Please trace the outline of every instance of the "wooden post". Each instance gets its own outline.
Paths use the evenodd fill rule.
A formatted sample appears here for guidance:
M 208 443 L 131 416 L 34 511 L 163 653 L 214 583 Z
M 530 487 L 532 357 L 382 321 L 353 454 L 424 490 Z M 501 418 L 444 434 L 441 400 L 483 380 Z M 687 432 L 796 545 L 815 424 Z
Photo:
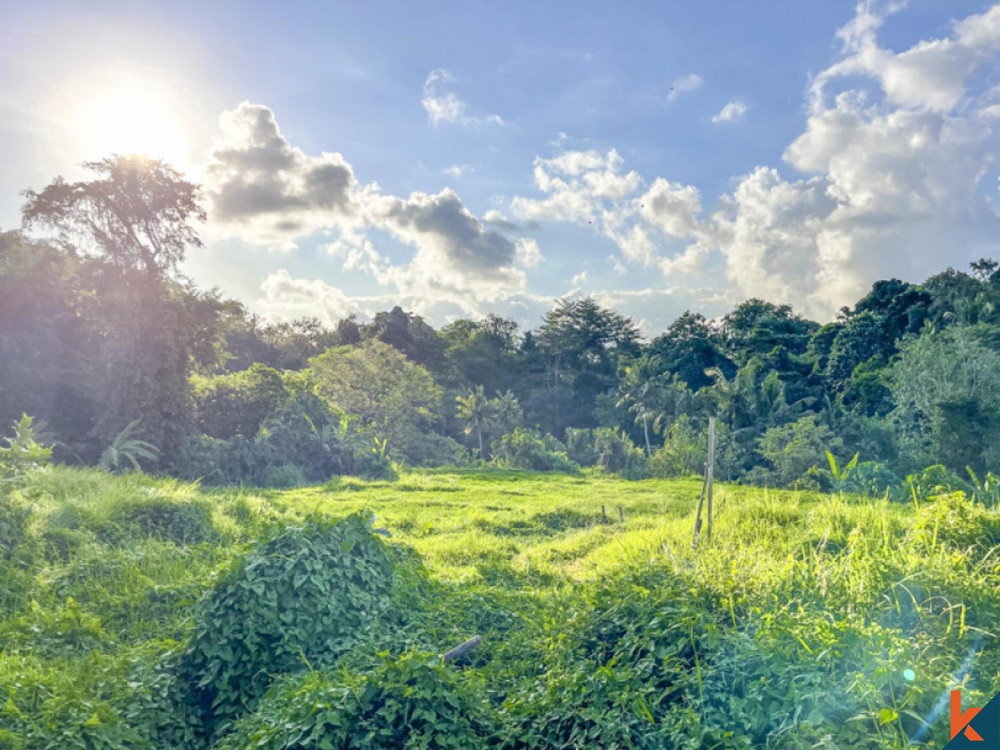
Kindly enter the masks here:
M 700 534 L 702 522 L 701 519 L 703 508 L 706 496 L 707 484 L 707 461 L 706 463 L 706 468 L 703 480 L 703 487 L 700 495 L 696 513 L 696 518 L 692 538 L 692 547 L 696 546 L 698 538 Z
M 621 524 L 625 522 L 624 521 L 623 506 L 619 505 L 618 508 L 619 516 Z
M 601 507 L 602 517 L 602 519 L 607 520 L 607 516 L 605 507 L 603 504 Z
M 711 542 L 713 523 L 713 486 L 715 439 L 715 417 L 709 417 L 709 433 L 708 462 L 706 478 L 707 488 L 707 541 Z

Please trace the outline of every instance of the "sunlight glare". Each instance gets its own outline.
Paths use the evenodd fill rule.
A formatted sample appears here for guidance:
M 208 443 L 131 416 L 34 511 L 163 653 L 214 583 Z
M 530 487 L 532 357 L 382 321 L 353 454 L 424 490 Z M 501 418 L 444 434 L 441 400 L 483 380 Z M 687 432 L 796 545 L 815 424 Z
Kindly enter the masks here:
M 83 91 L 77 100 L 72 126 L 80 141 L 80 145 L 91 158 L 102 158 L 111 154 L 139 154 L 163 160 L 181 170 L 187 167 L 189 158 L 187 138 L 176 107 L 171 106 L 170 97 L 162 93 L 155 81 L 124 79 Z

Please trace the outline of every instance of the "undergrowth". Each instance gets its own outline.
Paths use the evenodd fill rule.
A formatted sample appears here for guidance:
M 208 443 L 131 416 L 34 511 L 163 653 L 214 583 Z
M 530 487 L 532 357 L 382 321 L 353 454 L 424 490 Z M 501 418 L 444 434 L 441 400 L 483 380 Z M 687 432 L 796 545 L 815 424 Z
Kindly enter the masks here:
M 965 705 L 982 705 L 1000 689 L 1000 512 L 958 493 L 914 494 L 910 502 L 723 486 L 717 491 L 713 539 L 692 549 L 693 510 L 701 484 L 691 480 L 627 482 L 590 473 L 565 477 L 508 471 L 414 472 L 393 482 L 352 480 L 292 490 L 203 490 L 195 484 L 54 467 L 35 469 L 0 493 L 0 748 L 176 748 L 199 750 L 322 748 L 804 748 L 941 747 L 948 739 L 947 713 L 933 713 L 946 691 L 961 686 Z M 476 634 L 482 644 L 447 665 L 438 656 Z

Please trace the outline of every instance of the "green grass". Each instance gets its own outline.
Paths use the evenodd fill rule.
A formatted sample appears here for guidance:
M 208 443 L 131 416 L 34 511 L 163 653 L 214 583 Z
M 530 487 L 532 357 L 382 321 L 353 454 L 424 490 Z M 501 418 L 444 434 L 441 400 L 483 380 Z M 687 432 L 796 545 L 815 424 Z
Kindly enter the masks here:
M 168 690 L 152 675 L 180 651 L 198 617 L 200 599 L 264 538 L 313 516 L 339 518 L 371 510 L 394 544 L 414 550 L 423 564 L 421 594 L 395 624 L 359 642 L 339 663 L 354 674 L 396 674 L 395 667 L 371 667 L 375 652 L 442 651 L 477 633 L 485 640 L 448 688 L 489 709 L 473 732 L 495 731 L 493 743 L 509 747 L 904 747 L 917 734 L 918 746 L 940 747 L 947 738 L 947 712 L 923 730 L 921 724 L 943 692 L 961 683 L 966 705 L 982 705 L 1000 689 L 1000 513 L 955 496 L 906 504 L 842 496 L 719 485 L 712 542 L 691 549 L 693 515 L 702 483 L 697 479 L 626 481 L 598 474 L 567 476 L 504 471 L 439 470 L 406 472 L 395 482 L 366 482 L 348 477 L 296 490 L 212 489 L 139 475 L 119 476 L 56 467 L 33 477 L 13 501 L 31 506 L 27 530 L 1 563 L 0 747 L 159 747 L 150 715 L 170 711 Z M 223 747 L 239 747 L 240 736 L 279 737 L 285 702 L 310 692 L 293 684 L 248 713 Z M 309 663 L 322 673 L 308 684 L 337 692 L 337 672 Z M 956 673 L 971 652 L 971 670 Z

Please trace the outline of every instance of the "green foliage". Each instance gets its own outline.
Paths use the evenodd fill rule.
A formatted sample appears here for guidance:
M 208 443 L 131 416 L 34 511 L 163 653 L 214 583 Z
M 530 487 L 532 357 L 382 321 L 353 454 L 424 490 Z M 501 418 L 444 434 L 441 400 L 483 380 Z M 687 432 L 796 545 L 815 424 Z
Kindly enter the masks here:
M 657 477 L 699 475 L 703 473 L 708 453 L 707 427 L 695 421 L 685 413 L 670 423 L 666 433 L 663 446 L 649 457 L 649 466 L 651 475 Z
M 158 449 L 149 442 L 133 437 L 134 433 L 142 420 L 136 419 L 129 423 L 103 452 L 98 465 L 106 471 L 117 472 L 125 468 L 126 462 L 134 470 L 140 470 L 139 458 L 149 461 L 157 459 L 159 455 Z
M 403 432 L 414 427 L 425 427 L 440 400 L 441 391 L 425 368 L 409 361 L 404 355 L 388 344 L 373 340 L 356 347 L 342 347 L 330 350 L 311 361 L 310 372 L 316 383 L 316 390 L 334 406 L 359 420 L 360 424 L 388 442 L 390 450 Z
M 625 478 L 633 480 L 647 478 L 649 473 L 646 458 L 640 449 L 636 447 L 628 437 L 614 429 L 604 428 L 594 429 L 594 450 L 596 457 L 596 464 L 606 471 L 619 474 Z
M 771 464 L 771 476 L 778 485 L 785 486 L 803 478 L 810 468 L 826 462 L 826 456 L 830 453 L 828 446 L 839 449 L 839 440 L 826 425 L 819 423 L 815 415 L 810 414 L 784 426 L 769 428 L 758 441 L 758 448 L 761 454 Z
M 229 439 L 238 434 L 252 438 L 257 434 L 264 421 L 273 414 L 286 402 L 290 395 L 282 376 L 277 370 L 255 362 L 246 370 L 207 378 L 198 376 L 193 378 L 197 424 L 202 433 L 213 438 Z
M 382 453 L 373 449 L 365 451 L 361 450 L 355 457 L 355 471 L 358 476 L 367 480 L 385 480 L 392 481 L 398 478 L 389 458 Z
M 392 593 L 396 583 L 395 565 L 389 550 L 371 530 L 369 520 L 357 514 L 338 522 L 314 521 L 287 529 L 253 551 L 217 583 L 201 607 L 180 669 L 193 685 L 198 704 L 213 726 L 240 713 L 245 705 L 253 705 L 266 690 L 272 675 L 299 671 L 309 664 L 332 664 L 373 621 L 390 610 Z
M 304 747 L 324 748 L 328 750 L 397 750 L 464 750 L 488 745 L 496 729 L 482 701 L 472 687 L 436 656 L 414 653 L 395 659 L 383 654 L 375 670 L 364 674 L 313 672 L 275 686 L 261 702 L 257 710 L 238 724 L 235 732 L 220 744 L 220 750 L 241 750 L 253 748 L 268 750 L 292 750 Z
M 570 460 L 566 454 L 564 446 L 555 438 L 548 434 L 541 436 L 530 430 L 518 427 L 513 432 L 503 436 L 492 444 L 491 449 L 494 464 L 502 467 L 543 471 L 553 471 L 573 473 L 580 468 Z
M 0 492 L 23 483 L 27 475 L 44 467 L 50 460 L 52 449 L 41 445 L 36 441 L 32 418 L 23 414 L 21 419 L 13 424 L 13 437 L 4 439 L 6 447 L 0 445 Z

